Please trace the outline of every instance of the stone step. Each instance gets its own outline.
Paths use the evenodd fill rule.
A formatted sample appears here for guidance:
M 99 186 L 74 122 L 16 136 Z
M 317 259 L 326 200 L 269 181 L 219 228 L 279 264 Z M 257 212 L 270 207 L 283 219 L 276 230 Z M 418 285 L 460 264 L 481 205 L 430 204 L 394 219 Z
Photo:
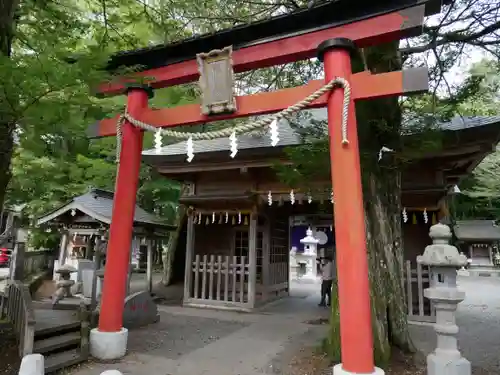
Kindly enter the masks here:
M 81 322 L 68 322 L 66 323 L 62 323 L 57 325 L 47 326 L 40 327 L 35 330 L 35 339 L 48 336 L 53 336 L 62 334 L 70 331 L 74 331 L 79 330 L 81 326 Z
M 54 352 L 64 348 L 68 349 L 73 348 L 79 345 L 81 340 L 80 332 L 71 332 L 64 334 L 46 338 L 35 340 L 34 345 L 34 353 L 39 353 L 45 355 L 48 353 Z
M 78 311 L 43 309 L 36 309 L 34 310 L 35 320 L 35 338 L 54 336 L 70 332 L 79 331 L 81 323 L 78 318 Z
M 70 350 L 49 355 L 45 357 L 45 374 L 49 374 L 66 367 L 72 366 L 79 363 L 83 362 L 88 358 L 83 358 L 80 354 L 78 349 Z

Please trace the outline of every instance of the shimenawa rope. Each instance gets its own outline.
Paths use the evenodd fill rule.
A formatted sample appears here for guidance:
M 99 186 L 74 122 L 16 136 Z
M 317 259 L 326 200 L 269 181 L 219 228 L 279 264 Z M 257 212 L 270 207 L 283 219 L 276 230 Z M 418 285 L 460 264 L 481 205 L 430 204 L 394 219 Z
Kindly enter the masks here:
M 273 122 L 285 118 L 306 108 L 306 107 L 324 94 L 336 87 L 340 87 L 344 89 L 341 130 L 342 132 L 342 144 L 348 144 L 347 129 L 348 112 L 351 93 L 350 83 L 345 79 L 340 77 L 336 77 L 306 98 L 276 114 L 259 119 L 253 122 L 246 123 L 225 129 L 201 133 L 182 132 L 161 128 L 145 123 L 134 118 L 127 112 L 120 116 L 117 123 L 117 137 L 116 160 L 118 164 L 121 151 L 122 125 L 126 119 L 133 125 L 145 131 L 160 132 L 162 136 L 186 140 L 190 138 L 193 140 L 209 140 L 227 137 L 234 133 L 237 135 L 251 132 L 269 125 Z

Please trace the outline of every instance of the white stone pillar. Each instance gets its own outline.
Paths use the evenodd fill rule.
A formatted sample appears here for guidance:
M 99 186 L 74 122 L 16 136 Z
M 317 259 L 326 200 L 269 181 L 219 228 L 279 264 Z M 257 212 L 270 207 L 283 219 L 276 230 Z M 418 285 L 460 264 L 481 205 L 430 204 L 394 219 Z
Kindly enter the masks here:
M 433 327 L 437 335 L 437 346 L 434 352 L 427 356 L 427 375 L 471 375 L 471 365 L 469 361 L 462 357 L 458 349 L 457 336 L 459 329 L 455 321 L 456 306 L 465 299 L 465 293 L 458 290 L 456 283 L 457 269 L 467 264 L 467 257 L 460 254 L 455 246 L 448 245 L 451 237 L 451 231 L 448 226 L 441 224 L 431 226 L 429 234 L 434 243 L 426 247 L 423 255 L 416 258 L 418 263 L 429 266 L 432 279 L 431 287 L 424 291 L 424 295 L 430 299 L 436 311 L 436 322 Z

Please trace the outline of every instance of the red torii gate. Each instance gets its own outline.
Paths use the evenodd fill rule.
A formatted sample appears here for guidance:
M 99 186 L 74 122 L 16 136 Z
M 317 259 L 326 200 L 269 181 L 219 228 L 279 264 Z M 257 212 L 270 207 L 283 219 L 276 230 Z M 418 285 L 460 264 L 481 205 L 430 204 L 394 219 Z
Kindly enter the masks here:
M 330 144 L 332 186 L 336 200 L 334 207 L 335 220 L 342 357 L 342 364 L 335 368 L 334 374 L 378 374 L 384 372 L 374 367 L 366 240 L 356 119 L 354 105 L 355 100 L 401 95 L 426 91 L 428 87 L 427 69 L 413 69 L 374 75 L 367 72 L 352 74 L 351 55 L 357 48 L 379 44 L 419 33 L 427 6 L 436 6 L 436 1 L 421 0 L 377 16 L 367 16 L 316 31 L 304 31 L 270 41 L 256 42 L 234 51 L 232 57 L 234 72 L 241 72 L 311 58 L 317 55 L 324 63 L 325 81 L 313 81 L 303 86 L 266 93 L 236 97 L 237 112 L 213 116 L 203 115 L 199 104 L 185 105 L 173 108 L 148 109 L 148 98 L 152 96 L 154 89 L 196 81 L 199 76 L 197 63 L 193 55 L 190 60 L 151 69 L 138 73 L 136 77 L 150 77 L 148 85 L 122 82 L 102 85 L 99 92 L 103 95 L 128 94 L 127 113 L 135 119 L 156 127 L 173 127 L 276 112 L 280 111 L 302 99 L 336 77 L 350 81 L 351 93 L 348 115 L 349 144 L 342 143 L 341 125 L 344 94 L 340 87 L 312 102 L 310 108 L 327 106 Z M 132 228 L 143 142 L 143 131 L 126 120 L 122 127 L 122 142 L 105 272 L 105 280 L 98 328 L 91 331 L 91 351 L 94 356 L 104 359 L 120 358 L 126 352 L 127 332 L 122 326 L 122 321 Z M 118 116 L 111 119 L 104 119 L 89 128 L 89 137 L 116 136 Z

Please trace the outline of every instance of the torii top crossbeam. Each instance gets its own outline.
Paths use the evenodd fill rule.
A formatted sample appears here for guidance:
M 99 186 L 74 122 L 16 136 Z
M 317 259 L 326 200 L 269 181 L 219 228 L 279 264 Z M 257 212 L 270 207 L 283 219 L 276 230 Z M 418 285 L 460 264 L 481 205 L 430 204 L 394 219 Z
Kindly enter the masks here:
M 428 90 L 427 71 L 416 69 L 373 75 L 368 72 L 352 74 L 351 55 L 357 48 L 376 45 L 420 34 L 425 14 L 439 12 L 442 2 L 438 0 L 338 0 L 324 2 L 319 6 L 266 20 L 164 46 L 117 54 L 111 60 L 108 68 L 112 70 L 121 65 L 141 65 L 146 68 L 132 78 L 101 86 L 99 90 L 102 95 L 128 94 L 126 121 L 118 123 L 119 117 L 100 121 L 89 128 L 89 137 L 112 136 L 120 129 L 121 149 L 116 187 L 116 197 L 111 225 L 99 328 L 91 332 L 91 354 L 102 359 L 114 359 L 123 356 L 126 350 L 127 332 L 122 326 L 123 301 L 128 268 L 128 252 L 122 250 L 130 247 L 131 233 L 141 159 L 143 135 L 141 128 L 150 130 L 282 111 L 322 86 L 324 94 L 306 103 L 301 108 L 327 106 L 332 184 L 335 198 L 334 213 L 337 248 L 337 267 L 342 363 L 334 368 L 334 375 L 383 374 L 382 370 L 374 368 L 366 239 L 356 118 L 354 107 L 355 100 L 408 94 Z M 229 50 L 231 72 L 241 72 L 306 59 L 318 56 L 324 62 L 325 82 L 314 81 L 305 86 L 236 98 L 229 114 L 206 115 L 205 104 L 155 110 L 148 108 L 148 97 L 154 89 L 195 81 L 199 76 L 199 59 L 201 55 L 212 57 L 212 50 L 221 48 Z M 256 267 L 256 253 L 254 247 L 250 252 L 250 274 Z M 193 221 L 191 216 L 188 221 L 188 242 L 193 240 L 191 236 Z M 186 273 L 191 271 L 191 262 L 186 254 Z M 147 78 L 147 84 L 137 84 L 137 78 Z M 333 82 L 343 88 L 334 88 Z
M 174 43 L 118 53 L 109 62 L 108 69 L 113 70 L 120 66 L 143 65 L 145 70 L 155 69 L 193 59 L 195 55 L 201 51 L 208 51 L 232 45 L 234 51 L 296 35 L 311 33 L 390 13 L 398 12 L 419 5 L 423 5 L 426 16 L 439 12 L 441 4 L 441 0 L 379 0 L 375 1 L 365 0 L 358 1 L 338 0 L 336 1 L 317 1 L 318 5 L 310 9 L 299 9 L 291 13 L 273 17 L 208 34 L 193 37 Z M 407 17 L 410 24 L 406 25 L 400 36 L 408 36 L 413 27 L 418 35 L 418 23 L 413 23 L 413 20 L 418 21 L 418 13 L 410 14 L 402 12 L 401 17 Z M 305 58 L 315 56 L 315 49 L 309 52 L 303 51 Z M 241 71 L 254 69 L 250 66 L 244 68 L 237 65 L 234 70 Z M 360 47 L 370 44 L 370 40 L 360 41 L 356 44 Z
M 301 9 L 291 13 L 213 33 L 194 37 L 174 43 L 118 53 L 112 57 L 107 67 L 111 72 L 121 66 L 142 66 L 142 71 L 137 76 L 154 77 L 149 82 L 154 89 L 196 81 L 199 74 L 195 59 L 196 54 L 202 51 L 209 51 L 232 45 L 234 50 L 233 61 L 235 73 L 316 57 L 316 46 L 323 40 L 336 37 L 344 37 L 355 41 L 358 48 L 365 47 L 420 34 L 424 15 L 429 15 L 439 12 L 441 4 L 450 0 L 360 0 L 355 5 L 353 0 L 325 1 L 311 9 Z M 124 86 L 116 83 L 102 86 L 98 92 L 102 95 L 115 95 L 124 93 Z M 358 21 L 369 20 L 359 27 Z

